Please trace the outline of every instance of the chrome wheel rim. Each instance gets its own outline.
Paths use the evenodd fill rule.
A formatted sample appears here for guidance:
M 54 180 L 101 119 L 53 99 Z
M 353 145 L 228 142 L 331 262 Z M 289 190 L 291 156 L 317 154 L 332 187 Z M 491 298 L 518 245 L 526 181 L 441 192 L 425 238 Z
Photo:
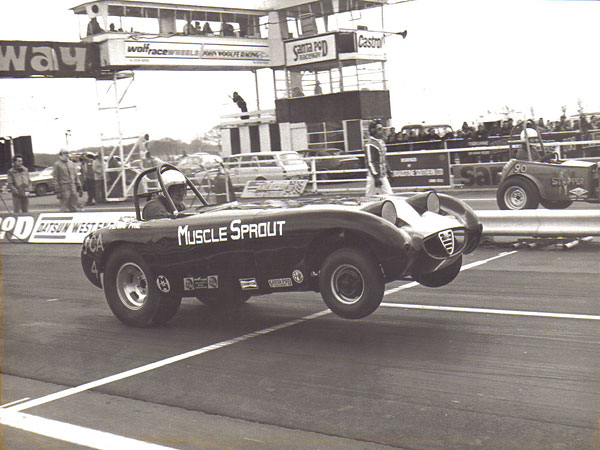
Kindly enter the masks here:
M 362 298 L 364 291 L 364 280 L 362 274 L 355 266 L 348 264 L 344 264 L 337 267 L 333 273 L 331 279 L 331 288 L 336 300 L 344 304 L 349 305 L 355 304 Z
M 525 191 L 519 186 L 510 186 L 506 191 L 504 196 L 505 202 L 509 209 L 514 209 L 516 210 L 524 208 L 527 202 L 527 195 Z
M 121 266 L 117 274 L 116 280 L 118 296 L 123 305 L 130 310 L 138 310 L 143 307 L 148 298 L 148 284 L 143 270 L 135 263 L 130 262 Z

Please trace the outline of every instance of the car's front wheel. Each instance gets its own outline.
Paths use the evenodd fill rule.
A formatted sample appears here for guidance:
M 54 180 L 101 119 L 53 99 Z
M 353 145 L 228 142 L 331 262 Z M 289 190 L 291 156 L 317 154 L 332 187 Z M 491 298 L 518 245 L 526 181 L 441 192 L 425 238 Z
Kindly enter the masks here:
M 381 302 L 384 294 L 385 281 L 379 263 L 373 256 L 366 252 L 355 248 L 343 248 L 335 251 L 326 258 L 321 267 L 320 271 L 319 286 L 322 297 L 327 306 L 336 314 L 342 317 L 350 319 L 358 319 L 367 316 L 377 309 Z
M 462 266 L 462 254 L 453 263 L 439 270 L 430 273 L 418 274 L 414 274 L 413 277 L 419 284 L 429 287 L 439 287 L 447 285 L 456 278 L 460 271 Z
M 123 247 L 115 250 L 108 258 L 104 278 L 104 291 L 109 306 L 115 316 L 124 323 L 131 326 L 142 327 L 164 324 L 175 315 L 181 305 L 181 296 L 169 292 L 170 288 L 168 280 L 156 278 L 142 257 L 129 247 Z M 157 286 L 161 283 L 162 291 Z
M 523 178 L 513 178 L 506 179 L 499 187 L 497 193 L 497 201 L 498 207 L 502 210 L 512 210 L 535 209 L 539 206 L 540 196 L 537 188 L 534 183 L 527 179 Z

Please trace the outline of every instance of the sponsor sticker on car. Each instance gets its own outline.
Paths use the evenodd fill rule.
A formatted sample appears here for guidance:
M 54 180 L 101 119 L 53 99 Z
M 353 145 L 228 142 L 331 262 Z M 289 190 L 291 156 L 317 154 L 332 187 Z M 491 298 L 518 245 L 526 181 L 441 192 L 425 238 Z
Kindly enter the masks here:
M 269 278 L 268 283 L 271 288 L 275 288 L 290 287 L 292 286 L 292 282 L 291 278 L 280 278 L 278 279 L 270 279 Z

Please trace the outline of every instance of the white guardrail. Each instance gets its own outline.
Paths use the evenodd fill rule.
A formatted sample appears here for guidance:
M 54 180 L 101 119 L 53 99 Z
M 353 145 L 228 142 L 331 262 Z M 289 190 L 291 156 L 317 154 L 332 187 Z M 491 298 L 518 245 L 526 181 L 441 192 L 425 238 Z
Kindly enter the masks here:
M 343 154 L 335 156 L 306 157 L 309 167 L 309 184 L 307 189 L 314 193 L 323 192 L 349 191 L 351 192 L 363 190 L 367 172 L 365 168 L 349 170 L 317 170 L 317 161 L 333 160 L 346 156 L 353 156 L 364 160 L 364 155 L 360 153 Z M 476 152 L 487 152 L 483 157 L 492 158 L 489 162 L 503 163 L 509 160 L 505 158 L 493 160 L 494 153 L 500 154 L 510 149 L 510 145 L 496 145 L 449 149 L 439 149 L 412 151 L 387 152 L 388 157 L 393 156 L 403 156 L 420 155 L 436 153 L 446 153 L 450 162 L 450 177 L 452 181 L 452 168 L 466 162 L 452 162 L 452 156 Z M 563 158 L 563 147 L 573 148 L 579 146 L 585 147 L 600 146 L 600 140 L 592 140 L 588 141 L 548 142 L 543 144 L 546 150 L 558 153 L 559 158 Z M 335 184 L 344 183 L 360 184 L 361 186 L 336 188 Z M 488 161 L 473 161 L 466 164 L 484 164 Z M 591 156 L 587 158 L 578 157 L 577 159 L 590 159 L 595 160 L 599 158 Z M 451 181 L 450 187 L 458 185 Z M 405 190 L 405 188 L 396 188 L 395 190 Z

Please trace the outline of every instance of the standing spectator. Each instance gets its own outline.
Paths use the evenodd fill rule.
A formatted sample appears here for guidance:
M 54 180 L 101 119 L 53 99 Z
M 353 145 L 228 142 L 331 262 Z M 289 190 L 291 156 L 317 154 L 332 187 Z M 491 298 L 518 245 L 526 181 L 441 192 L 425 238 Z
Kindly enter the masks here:
M 185 26 L 184 24 L 183 33 L 186 35 L 191 35 L 195 34 L 195 30 L 193 24 L 191 23 L 191 19 L 192 18 L 188 17 Z
M 101 154 L 98 154 L 93 161 L 92 164 L 95 198 L 97 203 L 105 203 L 104 178 L 104 173 Z
M 82 177 L 84 190 L 87 191 L 87 198 L 86 205 L 95 205 L 96 201 L 95 188 L 95 184 L 93 164 L 95 155 L 88 153 L 82 156 Z
M 60 207 L 62 212 L 74 212 L 80 210 L 78 199 L 83 193 L 76 167 L 74 163 L 69 158 L 69 151 L 62 149 L 59 153 L 59 160 L 53 165 L 53 176 L 55 191 L 60 202 Z
M 28 169 L 23 164 L 23 158 L 20 154 L 13 157 L 13 167 L 7 171 L 7 184 L 9 189 L 12 194 L 14 212 L 17 213 L 23 212 L 24 213 L 28 212 L 28 203 L 27 192 L 31 191 L 32 185 L 29 176 Z
M 87 36 L 90 36 L 98 34 L 105 32 L 104 31 L 98 22 L 96 17 L 93 17 L 88 24 L 87 29 Z
M 224 36 L 235 36 L 235 34 L 234 29 L 232 25 L 224 21 L 223 21 L 221 25 L 221 35 Z
M 367 164 L 366 196 L 380 195 L 384 194 L 389 195 L 393 194 L 391 186 L 387 177 L 388 171 L 386 156 L 386 146 L 384 140 L 384 132 L 382 124 L 378 121 L 372 121 L 369 125 L 369 137 L 365 145 L 365 149 Z
M 387 144 L 392 144 L 396 142 L 396 132 L 395 127 L 391 127 L 387 136 L 386 141 Z
M 244 99 L 239 95 L 237 91 L 235 91 L 234 93 L 233 91 L 233 96 L 231 97 L 234 103 L 236 103 L 240 109 L 242 113 L 246 113 L 248 111 L 247 109 L 247 105 Z M 243 115 L 242 114 L 241 119 L 249 119 L 249 115 Z

